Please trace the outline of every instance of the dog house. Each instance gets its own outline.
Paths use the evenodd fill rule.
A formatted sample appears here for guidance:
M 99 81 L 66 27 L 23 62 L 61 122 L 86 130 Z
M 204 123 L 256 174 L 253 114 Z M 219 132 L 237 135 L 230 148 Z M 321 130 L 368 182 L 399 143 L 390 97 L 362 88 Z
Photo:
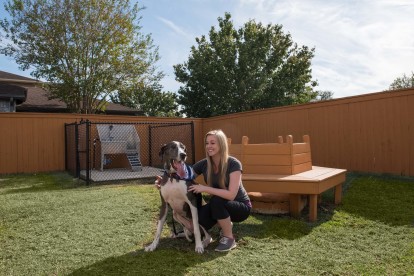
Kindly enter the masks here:
M 121 154 L 125 154 L 128 160 L 131 171 L 141 171 L 142 167 L 140 159 L 140 139 L 135 129 L 134 125 L 120 124 L 98 124 L 97 127 L 100 143 L 101 155 L 101 159 L 100 170 L 103 171 L 104 165 L 108 163 L 108 155 Z

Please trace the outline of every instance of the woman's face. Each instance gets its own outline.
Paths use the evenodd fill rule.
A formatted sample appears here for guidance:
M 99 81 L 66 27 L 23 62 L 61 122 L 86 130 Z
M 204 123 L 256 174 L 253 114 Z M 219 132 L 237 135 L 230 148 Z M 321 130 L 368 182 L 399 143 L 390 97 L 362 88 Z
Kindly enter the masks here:
M 209 156 L 212 157 L 219 154 L 220 149 L 219 146 L 216 135 L 208 135 L 206 138 L 206 142 L 205 147 L 206 145 L 206 151 Z

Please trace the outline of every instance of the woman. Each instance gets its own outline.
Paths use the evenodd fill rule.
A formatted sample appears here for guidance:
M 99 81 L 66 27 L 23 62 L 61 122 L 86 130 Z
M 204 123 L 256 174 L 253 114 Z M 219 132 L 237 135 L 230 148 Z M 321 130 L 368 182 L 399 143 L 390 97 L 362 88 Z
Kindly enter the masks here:
M 193 167 L 196 176 L 202 174 L 207 185 L 193 185 L 188 190 L 197 193 L 206 193 L 212 195 L 208 203 L 199 209 L 199 223 L 207 230 L 218 224 L 221 229 L 221 237 L 219 244 L 215 250 L 222 252 L 228 251 L 236 247 L 236 242 L 232 230 L 232 222 L 241 222 L 248 218 L 252 206 L 246 191 L 243 186 L 241 181 L 242 171 L 242 166 L 239 160 L 229 155 L 228 150 L 227 138 L 223 131 L 219 130 L 214 130 L 207 133 L 205 137 L 205 142 L 206 158 L 196 163 Z

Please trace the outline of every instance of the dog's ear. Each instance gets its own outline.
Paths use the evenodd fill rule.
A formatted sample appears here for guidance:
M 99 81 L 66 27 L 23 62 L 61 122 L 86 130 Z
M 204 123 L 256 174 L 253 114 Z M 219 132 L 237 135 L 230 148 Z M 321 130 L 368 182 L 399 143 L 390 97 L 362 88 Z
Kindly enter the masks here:
M 181 142 L 180 143 L 180 147 L 184 150 L 185 154 L 187 151 L 186 146 Z
M 161 148 L 159 153 L 159 157 L 161 158 L 162 161 L 164 153 L 167 145 L 165 143 Z

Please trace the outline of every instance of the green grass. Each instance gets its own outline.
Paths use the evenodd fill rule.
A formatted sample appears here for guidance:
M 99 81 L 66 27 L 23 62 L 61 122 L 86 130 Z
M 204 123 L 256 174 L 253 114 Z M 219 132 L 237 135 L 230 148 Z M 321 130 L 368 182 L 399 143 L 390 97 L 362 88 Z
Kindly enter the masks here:
M 235 224 L 234 229 L 238 239 L 238 248 L 226 254 L 214 252 L 217 240 L 201 255 L 194 253 L 194 244 L 169 238 L 166 226 L 159 247 L 156 251 L 148 253 L 142 249 L 152 241 L 159 204 L 158 191 L 151 185 L 143 185 L 130 183 L 113 185 L 93 185 L 88 187 L 64 173 L 30 175 L 12 175 L 0 177 L 0 275 L 414 275 L 414 182 L 409 179 L 400 179 L 371 176 L 350 176 L 346 184 L 342 205 L 336 207 L 332 204 L 333 196 L 331 191 L 324 194 L 316 223 L 308 223 L 306 209 L 301 219 L 292 219 L 287 216 L 253 215 L 243 223 Z M 218 236 L 218 229 L 212 229 L 213 238 Z

